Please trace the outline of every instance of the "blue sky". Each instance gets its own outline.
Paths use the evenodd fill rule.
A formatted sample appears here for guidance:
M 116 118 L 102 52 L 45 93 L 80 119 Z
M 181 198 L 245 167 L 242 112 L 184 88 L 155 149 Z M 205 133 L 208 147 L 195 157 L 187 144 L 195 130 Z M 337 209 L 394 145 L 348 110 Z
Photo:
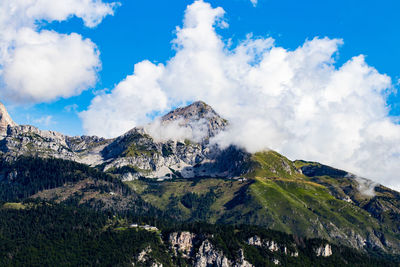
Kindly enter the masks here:
M 400 46 L 400 25 L 398 15 L 400 8 L 399 2 L 394 0 L 375 1 L 371 0 L 361 1 L 322 1 L 260 0 L 255 8 L 248 0 L 222 0 L 218 1 L 209 1 L 213 7 L 222 6 L 226 12 L 225 18 L 229 25 L 228 29 L 218 29 L 218 33 L 225 39 L 232 38 L 234 42 L 245 39 L 247 33 L 251 33 L 255 36 L 272 36 L 279 46 L 292 50 L 303 44 L 305 40 L 317 37 L 341 38 L 345 41 L 337 56 L 339 65 L 356 55 L 364 54 L 369 65 L 374 67 L 381 73 L 386 73 L 395 81 L 399 78 Z M 73 18 L 66 21 L 49 23 L 43 27 L 62 33 L 76 32 L 93 41 L 99 47 L 102 69 L 98 75 L 98 82 L 95 87 L 71 98 L 34 105 L 15 105 L 4 99 L 14 120 L 21 124 L 34 124 L 44 129 L 56 130 L 72 135 L 78 135 L 83 133 L 81 122 L 76 113 L 65 110 L 66 106 L 77 105 L 77 111 L 85 110 L 93 97 L 93 91 L 107 89 L 111 89 L 127 75 L 132 73 L 134 64 L 146 59 L 156 62 L 164 62 L 174 55 L 170 42 L 174 38 L 176 26 L 181 25 L 185 9 L 193 1 L 142 1 L 130 0 L 121 2 L 121 6 L 117 8 L 114 16 L 108 16 L 96 28 L 88 28 L 84 26 L 81 19 Z M 391 115 L 400 114 L 399 97 L 393 96 L 388 99 L 392 106 Z M 43 117 L 52 116 L 51 120 L 46 123 Z

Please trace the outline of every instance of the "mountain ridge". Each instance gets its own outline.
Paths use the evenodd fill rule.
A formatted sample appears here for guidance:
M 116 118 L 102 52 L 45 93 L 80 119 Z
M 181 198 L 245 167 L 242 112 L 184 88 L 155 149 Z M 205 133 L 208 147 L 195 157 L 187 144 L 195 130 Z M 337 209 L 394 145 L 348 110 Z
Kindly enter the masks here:
M 110 139 L 84 136 L 70 137 L 53 131 L 42 131 L 33 126 L 15 125 L 7 124 L 7 134 L 0 141 L 0 149 L 3 158 L 13 162 L 21 156 L 45 158 L 60 158 L 90 165 L 98 170 L 125 182 L 129 186 L 148 203 L 179 220 L 204 220 L 212 223 L 253 224 L 296 235 L 322 238 L 363 250 L 374 249 L 392 253 L 400 253 L 400 193 L 374 183 L 369 194 L 365 195 L 360 186 L 362 182 L 355 175 L 319 163 L 303 161 L 292 161 L 274 151 L 265 151 L 251 154 L 240 148 L 233 146 L 222 149 L 208 142 L 209 138 L 228 127 L 228 122 L 222 118 L 209 106 L 203 102 L 195 102 L 188 106 L 172 111 L 161 117 L 155 127 L 180 127 L 186 130 L 196 128 L 198 121 L 204 128 L 199 132 L 206 133 L 196 141 L 186 139 L 184 134 L 180 140 L 158 140 L 150 135 L 148 126 L 136 127 L 116 138 Z M 35 196 L 43 199 L 64 201 L 73 197 L 72 193 L 93 186 L 81 184 L 61 185 L 61 189 L 51 188 L 38 192 Z M 12 178 L 5 178 L 6 182 L 12 183 Z

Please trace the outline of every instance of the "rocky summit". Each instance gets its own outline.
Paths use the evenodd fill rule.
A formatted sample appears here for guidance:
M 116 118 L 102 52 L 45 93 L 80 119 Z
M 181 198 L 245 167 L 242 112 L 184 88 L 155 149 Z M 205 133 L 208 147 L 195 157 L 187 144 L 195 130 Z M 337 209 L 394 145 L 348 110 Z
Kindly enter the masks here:
M 229 127 L 229 123 L 204 102 L 199 101 L 182 108 L 177 108 L 147 125 L 133 128 L 121 136 L 111 139 L 94 136 L 68 136 L 52 131 L 43 131 L 31 125 L 18 125 L 13 122 L 4 106 L 0 105 L 1 130 L 0 145 L 2 167 L 0 171 L 0 197 L 7 207 L 18 207 L 22 209 L 41 208 L 38 204 L 25 204 L 30 201 L 43 201 L 55 204 L 82 208 L 113 215 L 97 227 L 121 232 L 132 228 L 156 231 L 161 227 L 162 244 L 157 242 L 140 247 L 129 260 L 144 265 L 161 266 L 165 261 L 160 257 L 166 250 L 175 264 L 182 266 L 260 266 L 277 265 L 294 266 L 300 260 L 313 264 L 339 262 L 346 265 L 349 261 L 342 261 L 344 255 L 368 255 L 368 262 L 394 261 L 400 254 L 400 193 L 345 171 L 318 163 L 301 160 L 293 161 L 274 151 L 262 151 L 252 154 L 236 146 L 222 148 L 210 142 L 211 138 Z M 218 225 L 244 225 L 258 227 L 255 231 L 227 229 L 232 235 L 223 237 Z M 185 225 L 178 229 L 171 229 L 169 221 Z M 138 219 L 158 226 L 138 226 Z M 170 135 L 171 131 L 181 133 L 175 138 Z M 230 244 L 224 243 L 224 239 L 234 238 Z M 208 225 L 192 226 L 200 221 Z M 277 232 L 265 234 L 260 229 Z
M 178 125 L 182 127 L 189 127 L 192 129 L 196 129 L 204 132 L 204 138 L 209 138 L 216 135 L 220 131 L 225 129 L 228 124 L 226 119 L 221 118 L 211 107 L 202 101 L 197 101 L 187 106 L 182 108 L 178 108 L 172 111 L 161 117 L 162 124 L 167 125 L 174 122 L 178 122 Z

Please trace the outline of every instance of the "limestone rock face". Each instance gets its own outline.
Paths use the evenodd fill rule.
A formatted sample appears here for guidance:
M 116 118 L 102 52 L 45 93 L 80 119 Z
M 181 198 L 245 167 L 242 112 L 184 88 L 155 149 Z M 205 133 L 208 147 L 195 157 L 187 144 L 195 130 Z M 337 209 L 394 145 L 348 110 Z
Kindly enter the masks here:
M 282 244 L 278 244 L 276 241 L 272 240 L 264 240 L 257 236 L 253 236 L 247 239 L 247 244 L 253 246 L 261 247 L 272 252 L 280 252 L 286 254 L 284 255 L 289 255 L 292 257 L 298 257 L 299 254 L 296 248 L 296 247 L 295 243 L 290 246 L 289 246 Z
M 239 250 L 240 259 L 236 264 L 235 262 L 234 267 L 254 267 L 254 265 L 253 265 L 247 261 L 245 260 L 244 253 L 242 249 Z
M 1 146 L 0 147 L 1 151 L 6 152 L 13 156 L 26 155 L 30 155 L 70 159 L 74 159 L 74 154 L 68 147 L 65 141 L 65 136 L 56 132 L 46 131 L 42 131 L 33 126 L 25 125 L 19 125 L 21 126 L 8 127 L 7 135 L 5 137 L 1 142 Z
M 267 241 L 266 244 L 268 248 L 271 252 L 275 252 L 279 251 L 280 248 L 279 248 L 278 244 L 274 241 Z
M 7 130 L 8 126 L 16 126 L 16 124 L 11 118 L 6 109 L 4 105 L 0 102 L 0 138 L 5 136 L 7 134 Z
M 103 138 L 83 136 L 77 137 L 70 137 L 54 131 L 42 131 L 35 127 L 28 125 L 8 125 L 7 133 L 0 142 L 0 151 L 12 157 L 17 157 L 22 155 L 27 156 L 51 157 L 56 158 L 71 160 L 92 165 L 101 164 L 103 161 L 100 154 L 100 149 L 111 142 Z
M 322 245 L 315 249 L 315 252 L 317 256 L 328 257 L 332 255 L 333 253 L 332 254 L 332 249 L 330 245 L 328 244 L 324 244 L 326 245 Z
M 228 258 L 224 256 L 222 252 L 218 251 L 216 251 L 214 247 L 209 240 L 205 240 L 201 245 L 199 250 L 196 256 L 196 261 L 194 265 L 196 267 L 204 267 L 213 266 L 224 267 L 228 267 L 232 266 L 232 264 Z
M 197 252 L 194 264 L 195 267 L 207 267 L 211 266 L 222 267 L 253 267 L 253 265 L 244 259 L 244 255 L 243 250 L 239 250 L 239 258 L 236 262 L 229 259 L 220 251 L 215 248 L 207 238 L 202 243 L 200 247 L 198 252 Z
M 121 168 L 125 166 L 134 166 L 138 172 L 129 177 L 132 179 L 139 177 L 167 179 L 175 177 L 189 178 L 209 176 L 214 177 L 234 177 L 239 176 L 246 171 L 244 164 L 251 156 L 244 151 L 233 147 L 229 147 L 222 150 L 215 146 L 187 141 L 178 141 L 174 140 L 164 141 L 156 141 L 153 137 L 148 134 L 144 128 L 134 128 L 125 134 L 115 139 L 112 143 L 105 147 L 101 153 L 105 164 L 105 170 L 113 168 Z
M 134 166 L 137 172 L 125 177 L 129 179 L 135 179 L 139 177 L 166 179 L 177 177 L 189 178 L 209 176 L 218 177 L 233 177 L 241 175 L 244 171 L 243 164 L 249 157 L 248 153 L 232 147 L 222 150 L 218 146 L 209 144 L 209 139 L 224 129 L 228 125 L 226 120 L 222 118 L 209 106 L 203 102 L 199 101 L 186 107 L 173 110 L 159 119 L 155 131 L 153 126 L 139 127 L 134 128 L 116 139 L 101 152 L 106 164 L 104 169 L 119 168 L 126 166 Z M 193 139 L 162 139 L 165 137 L 160 132 L 172 126 L 169 130 L 177 128 L 189 131 Z
M 180 126 L 200 129 L 204 134 L 204 138 L 209 138 L 215 135 L 222 130 L 228 125 L 227 121 L 219 116 L 211 107 L 205 103 L 201 101 L 197 101 L 188 106 L 182 108 L 178 108 L 170 112 L 162 117 L 161 120 L 162 124 L 167 125 L 173 122 L 178 122 Z
M 148 247 L 141 251 L 137 257 L 137 261 L 140 265 L 138 266 L 146 265 L 144 266 L 159 267 L 163 267 L 163 264 L 153 260 L 150 254 L 152 251 L 153 250 L 149 247 Z M 131 264 L 134 266 L 136 266 L 134 262 Z M 150 262 L 151 264 L 151 265 L 149 264 Z
M 262 242 L 261 238 L 257 236 L 252 236 L 254 237 L 250 237 L 248 240 L 248 244 L 253 246 L 257 246 L 261 247 L 262 246 Z
M 183 232 L 179 233 L 175 232 L 170 234 L 169 238 L 169 242 L 170 242 L 175 253 L 178 251 L 182 253 L 184 257 L 188 258 L 191 254 L 193 249 L 194 244 L 194 240 L 196 237 L 196 235 L 192 233 L 188 232 Z
M 227 125 L 227 121 L 222 118 L 209 106 L 203 102 L 196 102 L 186 107 L 177 109 L 160 118 L 163 125 L 177 123 L 179 127 L 184 127 L 196 129 L 200 128 L 205 134 L 200 142 L 185 140 L 157 140 L 143 127 L 136 127 L 116 139 L 106 139 L 94 136 L 82 136 L 70 137 L 54 131 L 43 131 L 33 126 L 25 125 L 18 126 L 13 122 L 4 106 L 0 103 L 0 151 L 13 159 L 21 155 L 29 156 L 50 157 L 71 160 L 94 166 L 102 165 L 104 171 L 126 167 L 132 171 L 121 173 L 122 180 L 133 180 L 141 177 L 162 179 L 170 179 L 176 177 L 188 178 L 209 176 L 214 177 L 238 177 L 247 170 L 243 167 L 250 155 L 242 150 L 231 147 L 221 150 L 215 145 L 208 145 L 208 139 L 224 129 Z

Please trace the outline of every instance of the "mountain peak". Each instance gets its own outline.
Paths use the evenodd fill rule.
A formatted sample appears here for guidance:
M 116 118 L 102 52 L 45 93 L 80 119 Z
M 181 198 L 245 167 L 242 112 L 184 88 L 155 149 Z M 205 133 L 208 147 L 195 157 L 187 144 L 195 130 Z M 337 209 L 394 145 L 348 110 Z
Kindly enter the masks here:
M 216 135 L 219 131 L 223 130 L 227 125 L 227 121 L 223 118 L 209 105 L 202 101 L 197 101 L 185 107 L 178 108 L 168 113 L 161 118 L 161 122 L 165 125 L 176 122 L 179 122 L 179 125 L 185 127 L 189 127 L 193 129 L 198 129 L 200 126 L 204 131 L 204 127 L 207 131 L 206 137 L 210 137 Z
M 12 126 L 16 126 L 16 124 L 12 119 L 7 111 L 6 107 L 0 102 L 0 134 L 1 136 L 5 136 L 7 133 L 7 128 L 9 125 Z
M 185 107 L 178 108 L 174 110 L 171 111 L 162 117 L 162 121 L 171 121 L 181 119 L 195 119 L 208 118 L 211 114 L 211 116 L 220 117 L 212 108 L 212 107 L 202 101 L 197 101 Z

